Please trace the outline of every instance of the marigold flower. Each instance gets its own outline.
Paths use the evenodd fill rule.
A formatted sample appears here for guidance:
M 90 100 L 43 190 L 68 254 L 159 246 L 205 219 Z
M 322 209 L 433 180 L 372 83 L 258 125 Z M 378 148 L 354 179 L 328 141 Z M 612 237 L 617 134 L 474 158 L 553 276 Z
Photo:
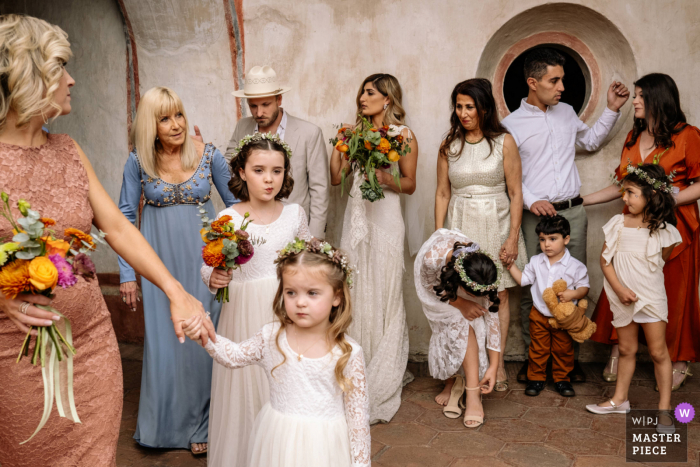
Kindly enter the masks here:
M 216 232 L 220 233 L 224 232 L 224 227 L 232 220 L 232 216 L 226 215 L 212 222 L 211 227 L 212 230 Z
M 15 261 L 3 267 L 0 271 L 0 292 L 2 292 L 7 299 L 14 299 L 19 294 L 26 291 L 30 288 L 29 275 L 28 269 L 29 263 L 25 260 L 15 260 Z
M 392 162 L 397 162 L 400 158 L 400 157 L 399 153 L 395 150 L 390 150 L 387 155 L 387 158 Z
M 72 228 L 66 228 L 63 234 L 67 237 L 72 237 L 79 241 L 78 242 L 82 244 L 82 240 L 83 241 L 89 244 L 91 249 L 95 249 L 95 244 L 92 237 L 78 229 Z
M 54 220 L 50 218 L 45 218 L 43 217 L 39 219 L 44 225 L 46 227 L 52 226 L 56 224 L 55 220 Z
M 368 141 L 366 140 L 364 143 L 365 148 L 368 150 L 372 150 L 373 148 L 372 144 Z
M 49 289 L 49 290 L 56 286 L 58 279 L 58 271 L 52 261 L 47 256 L 39 256 L 31 260 L 28 267 L 29 281 L 36 290 L 41 291 Z
M 404 136 L 400 134 L 396 136 L 395 139 L 398 143 L 402 143 L 404 139 L 403 137 Z
M 378 151 L 384 154 L 387 154 L 391 149 L 391 144 L 387 139 L 383 138 L 382 137 L 379 144 L 377 147 Z
M 225 255 L 222 254 L 223 244 L 223 239 L 218 239 L 209 243 L 203 248 L 202 255 L 204 261 L 208 266 L 215 267 L 221 267 L 225 265 L 226 260 Z
M 375 128 L 371 128 L 370 131 L 375 132 L 379 131 Z

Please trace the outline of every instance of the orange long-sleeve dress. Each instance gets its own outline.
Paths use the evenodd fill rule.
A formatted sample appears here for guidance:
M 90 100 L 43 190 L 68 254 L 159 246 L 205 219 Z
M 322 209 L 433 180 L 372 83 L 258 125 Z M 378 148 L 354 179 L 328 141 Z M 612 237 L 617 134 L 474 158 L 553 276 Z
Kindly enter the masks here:
M 672 361 L 688 361 L 695 362 L 700 360 L 700 312 L 700 300 L 698 288 L 700 281 L 700 215 L 697 202 L 676 207 L 677 228 L 682 237 L 682 243 L 675 247 L 664 267 L 665 288 L 668 300 L 668 321 L 666 333 L 667 344 Z M 659 163 L 666 173 L 676 172 L 673 183 L 681 192 L 690 186 L 690 181 L 700 177 L 700 130 L 696 127 L 688 125 L 672 138 L 674 146 L 668 148 L 656 148 L 646 158 L 645 162 L 650 163 L 659 155 Z M 607 296 L 603 289 L 592 318 L 597 325 L 597 330 L 590 339 L 602 343 L 617 344 L 617 335 L 611 323 L 612 314 Z M 621 172 L 629 163 L 635 164 L 642 163 L 639 138 L 635 145 L 629 148 L 623 147 L 620 166 L 615 171 L 619 180 Z M 625 144 L 631 139 L 631 131 L 627 138 Z

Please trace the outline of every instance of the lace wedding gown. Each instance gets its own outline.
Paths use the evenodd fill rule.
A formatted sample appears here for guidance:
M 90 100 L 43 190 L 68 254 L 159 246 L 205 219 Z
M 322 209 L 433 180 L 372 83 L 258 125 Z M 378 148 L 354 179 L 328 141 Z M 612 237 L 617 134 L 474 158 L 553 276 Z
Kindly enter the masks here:
M 489 365 L 487 349 L 500 351 L 500 327 L 497 313 L 486 312 L 482 317 L 470 321 L 463 317 L 459 310 L 448 303 L 440 301 L 433 287 L 440 283 L 441 268 L 447 263 L 447 255 L 453 248 L 455 242 L 468 243 L 472 241 L 459 232 L 445 229 L 437 229 L 418 251 L 414 266 L 414 276 L 417 294 L 423 306 L 423 310 L 430 323 L 432 334 L 429 346 L 429 372 L 434 378 L 445 380 L 459 372 L 466 354 L 470 325 L 473 329 L 478 344 L 479 370 L 479 378 L 483 377 Z M 458 295 L 463 298 L 474 301 L 487 308 L 489 304 L 485 297 L 472 297 L 460 289 Z
M 404 267 L 404 240 L 405 228 L 401 210 L 399 193 L 384 187 L 385 198 L 374 202 L 363 200 L 359 189 L 365 178 L 356 171 L 345 214 L 340 248 L 348 255 L 349 262 L 357 272 L 352 292 L 353 320 L 348 332 L 362 347 L 367 365 L 367 377 L 370 390 L 370 423 L 390 421 L 399 409 L 401 401 L 401 391 L 405 376 L 409 383 L 413 376 L 406 372 L 408 357 L 408 330 L 404 305 L 402 283 Z
M 290 347 L 284 329 L 279 336 L 279 348 L 274 340 L 281 324 L 273 323 L 265 326 L 252 338 L 238 344 L 219 335 L 216 343 L 209 341 L 205 348 L 219 364 L 231 369 L 237 369 L 256 364 L 265 372 L 270 389 L 270 401 L 263 407 L 255 421 L 247 452 L 248 465 L 258 467 L 357 467 L 370 466 L 371 444 L 369 422 L 369 405 L 362 349 L 351 339 L 352 352 L 344 373 L 353 385 L 353 390 L 343 393 L 335 379 L 335 366 L 342 353 L 337 346 L 322 358 L 299 358 Z M 280 366 L 283 360 L 283 351 L 287 360 Z
M 265 325 L 273 321 L 272 303 L 278 286 L 274 261 L 279 251 L 296 237 L 310 239 L 306 214 L 298 204 L 285 205 L 279 218 L 268 225 L 249 224 L 247 230 L 253 237 L 266 239 L 264 244 L 256 246 L 253 258 L 240 268 L 234 271 L 229 287 L 230 301 L 222 306 L 217 332 L 221 335 L 236 342 L 241 342 L 252 337 Z M 255 466 L 247 463 L 246 457 L 249 437 L 257 414 L 269 398 L 268 382 L 263 370 L 254 366 L 232 371 L 220 365 L 213 365 L 208 441 L 208 465 L 232 467 Z M 241 225 L 244 218 L 231 207 L 220 212 L 218 217 L 229 215 L 237 227 Z M 208 285 L 213 268 L 203 265 L 201 270 L 203 282 Z M 210 289 L 213 294 L 217 289 Z

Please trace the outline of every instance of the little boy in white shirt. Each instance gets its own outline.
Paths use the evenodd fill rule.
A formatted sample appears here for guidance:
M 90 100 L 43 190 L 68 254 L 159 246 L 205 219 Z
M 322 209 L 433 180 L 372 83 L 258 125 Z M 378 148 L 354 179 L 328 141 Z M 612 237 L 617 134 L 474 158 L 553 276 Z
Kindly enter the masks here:
M 574 363 L 573 340 L 566 330 L 552 328 L 548 321 L 552 316 L 542 297 L 544 290 L 552 286 L 553 282 L 559 279 L 565 279 L 569 288 L 558 295 L 560 302 L 576 301 L 585 297 L 589 290 L 589 280 L 586 266 L 571 255 L 566 247 L 570 240 L 570 224 L 564 217 L 557 215 L 550 217 L 543 217 L 536 228 L 542 253 L 533 256 L 522 272 L 513 264 L 509 270 L 516 282 L 522 286 L 531 285 L 533 304 L 530 314 L 530 323 L 529 327 L 531 338 L 528 367 L 528 384 L 524 393 L 530 396 L 537 396 L 544 389 L 546 380 L 546 368 L 549 357 L 552 356 L 552 373 L 556 389 L 562 396 L 571 397 L 575 395 L 568 376 L 573 369 Z

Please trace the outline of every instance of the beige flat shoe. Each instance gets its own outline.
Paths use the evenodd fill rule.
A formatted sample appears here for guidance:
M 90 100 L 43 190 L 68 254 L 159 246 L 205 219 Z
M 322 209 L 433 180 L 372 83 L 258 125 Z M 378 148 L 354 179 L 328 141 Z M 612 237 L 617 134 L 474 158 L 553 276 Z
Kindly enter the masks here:
M 610 373 L 606 372 L 604 367 L 602 376 L 605 381 L 610 382 L 616 382 L 617 378 L 617 368 L 613 367 L 615 366 L 615 362 L 620 357 L 609 357 L 609 361 L 611 370 L 615 369 L 615 373 L 611 372 Z M 607 369 L 607 364 L 606 367 Z
M 465 381 L 464 377 L 458 375 L 451 390 L 450 397 L 447 404 L 443 409 L 443 413 L 447 418 L 454 419 L 458 418 L 462 415 L 462 410 L 460 407 L 460 402 L 465 390 Z
M 676 385 L 672 386 L 672 392 L 676 391 L 685 384 L 688 377 L 694 375 L 689 371 L 689 367 L 690 361 L 686 362 L 686 369 L 684 370 L 673 369 L 673 374 L 683 374 L 684 376 L 682 380 Z M 655 391 L 658 392 L 658 385 L 655 386 Z
M 485 423 L 484 417 L 482 416 L 465 415 L 463 422 L 464 426 L 471 429 L 477 428 L 481 426 Z M 473 390 L 481 390 L 481 387 L 467 388 L 469 387 L 465 388 L 466 391 Z M 477 424 L 467 425 L 468 421 L 478 422 Z

